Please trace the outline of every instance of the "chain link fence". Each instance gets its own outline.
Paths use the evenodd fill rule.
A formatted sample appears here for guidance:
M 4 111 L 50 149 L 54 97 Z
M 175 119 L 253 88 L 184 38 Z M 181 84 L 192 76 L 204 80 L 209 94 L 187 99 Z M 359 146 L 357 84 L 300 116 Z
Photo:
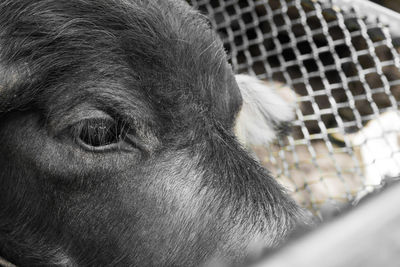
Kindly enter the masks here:
M 192 4 L 209 17 L 212 25 L 221 36 L 236 73 L 247 73 L 262 79 L 284 83 L 296 93 L 296 119 L 293 123 L 291 135 L 282 138 L 267 148 L 255 147 L 257 154 L 261 161 L 288 190 L 298 203 L 320 216 L 338 208 L 345 203 L 353 203 L 368 193 L 383 185 L 386 179 L 398 177 L 400 173 L 400 158 L 398 136 L 400 129 L 400 118 L 397 111 L 400 99 L 400 58 L 398 52 L 399 41 L 395 33 L 400 21 L 400 14 L 367 5 L 363 12 L 357 11 L 357 1 L 268 0 L 191 0 Z

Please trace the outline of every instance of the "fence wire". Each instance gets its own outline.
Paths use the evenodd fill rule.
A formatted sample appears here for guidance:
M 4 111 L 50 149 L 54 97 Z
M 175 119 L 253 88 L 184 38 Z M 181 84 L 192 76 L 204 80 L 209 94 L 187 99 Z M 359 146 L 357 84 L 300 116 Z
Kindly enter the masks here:
M 400 157 L 398 139 L 400 128 L 400 118 L 397 111 L 400 99 L 400 59 L 396 42 L 387 26 L 380 19 L 371 19 L 349 6 L 336 6 L 330 1 L 292 0 L 191 0 L 192 4 L 209 17 L 212 25 L 220 35 L 230 56 L 232 66 L 237 73 L 247 73 L 262 79 L 283 82 L 296 93 L 296 119 L 293 123 L 292 132 L 289 136 L 282 138 L 268 148 L 255 148 L 261 161 L 289 191 L 300 204 L 319 214 L 345 203 L 353 202 L 383 184 L 386 179 L 400 176 Z

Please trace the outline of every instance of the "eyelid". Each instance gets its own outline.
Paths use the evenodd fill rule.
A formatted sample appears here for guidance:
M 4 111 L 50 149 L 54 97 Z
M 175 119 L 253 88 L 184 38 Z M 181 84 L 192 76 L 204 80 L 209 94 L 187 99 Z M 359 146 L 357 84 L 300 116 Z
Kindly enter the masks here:
M 77 113 L 75 113 L 73 118 L 70 120 L 69 124 L 72 125 L 76 124 L 82 121 L 91 120 L 107 120 L 114 121 L 114 118 L 112 117 L 108 114 L 100 110 L 84 110 L 86 111 L 81 111 Z
M 107 152 L 117 150 L 122 151 L 126 151 L 131 152 L 129 151 L 134 151 L 137 146 L 136 145 L 134 146 L 130 149 L 126 148 L 122 148 L 119 143 L 111 144 L 99 147 L 96 147 L 85 144 L 81 139 L 77 138 L 77 143 L 85 149 L 92 152 Z
M 92 119 L 115 120 L 110 115 L 103 111 L 95 108 L 87 108 L 89 107 L 81 108 L 78 107 L 73 109 L 66 113 L 62 118 L 58 118 L 57 120 L 53 119 L 53 123 L 50 124 L 51 130 L 56 136 L 59 134 L 83 121 Z
M 145 143 L 141 141 L 139 137 L 135 134 L 130 134 L 129 131 L 125 134 L 125 141 L 133 146 L 138 148 L 144 152 L 148 152 L 149 151 L 149 147 L 145 145 Z

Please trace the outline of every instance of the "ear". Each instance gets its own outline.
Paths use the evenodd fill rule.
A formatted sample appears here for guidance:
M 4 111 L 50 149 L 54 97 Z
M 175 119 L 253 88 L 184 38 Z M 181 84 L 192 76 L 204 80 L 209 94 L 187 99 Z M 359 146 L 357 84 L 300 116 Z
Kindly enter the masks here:
M 296 95 L 290 88 L 286 87 L 282 84 L 275 82 L 264 82 L 248 75 L 236 75 L 236 79 L 242 95 L 243 100 L 243 104 L 236 120 L 235 133 L 239 140 L 244 146 L 248 147 L 252 145 L 267 145 L 279 136 L 288 132 L 290 123 L 295 117 L 294 107 Z

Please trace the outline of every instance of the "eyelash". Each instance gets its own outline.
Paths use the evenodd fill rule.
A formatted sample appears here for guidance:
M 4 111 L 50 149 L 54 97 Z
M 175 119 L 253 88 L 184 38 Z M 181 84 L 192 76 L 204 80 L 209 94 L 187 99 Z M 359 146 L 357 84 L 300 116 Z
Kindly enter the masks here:
M 134 134 L 131 128 L 126 125 L 125 123 L 116 121 L 110 118 L 97 118 L 95 119 L 87 119 L 78 123 L 74 127 L 74 135 L 78 144 L 85 149 L 96 152 L 102 152 L 116 150 L 132 151 L 137 147 L 133 139 Z

